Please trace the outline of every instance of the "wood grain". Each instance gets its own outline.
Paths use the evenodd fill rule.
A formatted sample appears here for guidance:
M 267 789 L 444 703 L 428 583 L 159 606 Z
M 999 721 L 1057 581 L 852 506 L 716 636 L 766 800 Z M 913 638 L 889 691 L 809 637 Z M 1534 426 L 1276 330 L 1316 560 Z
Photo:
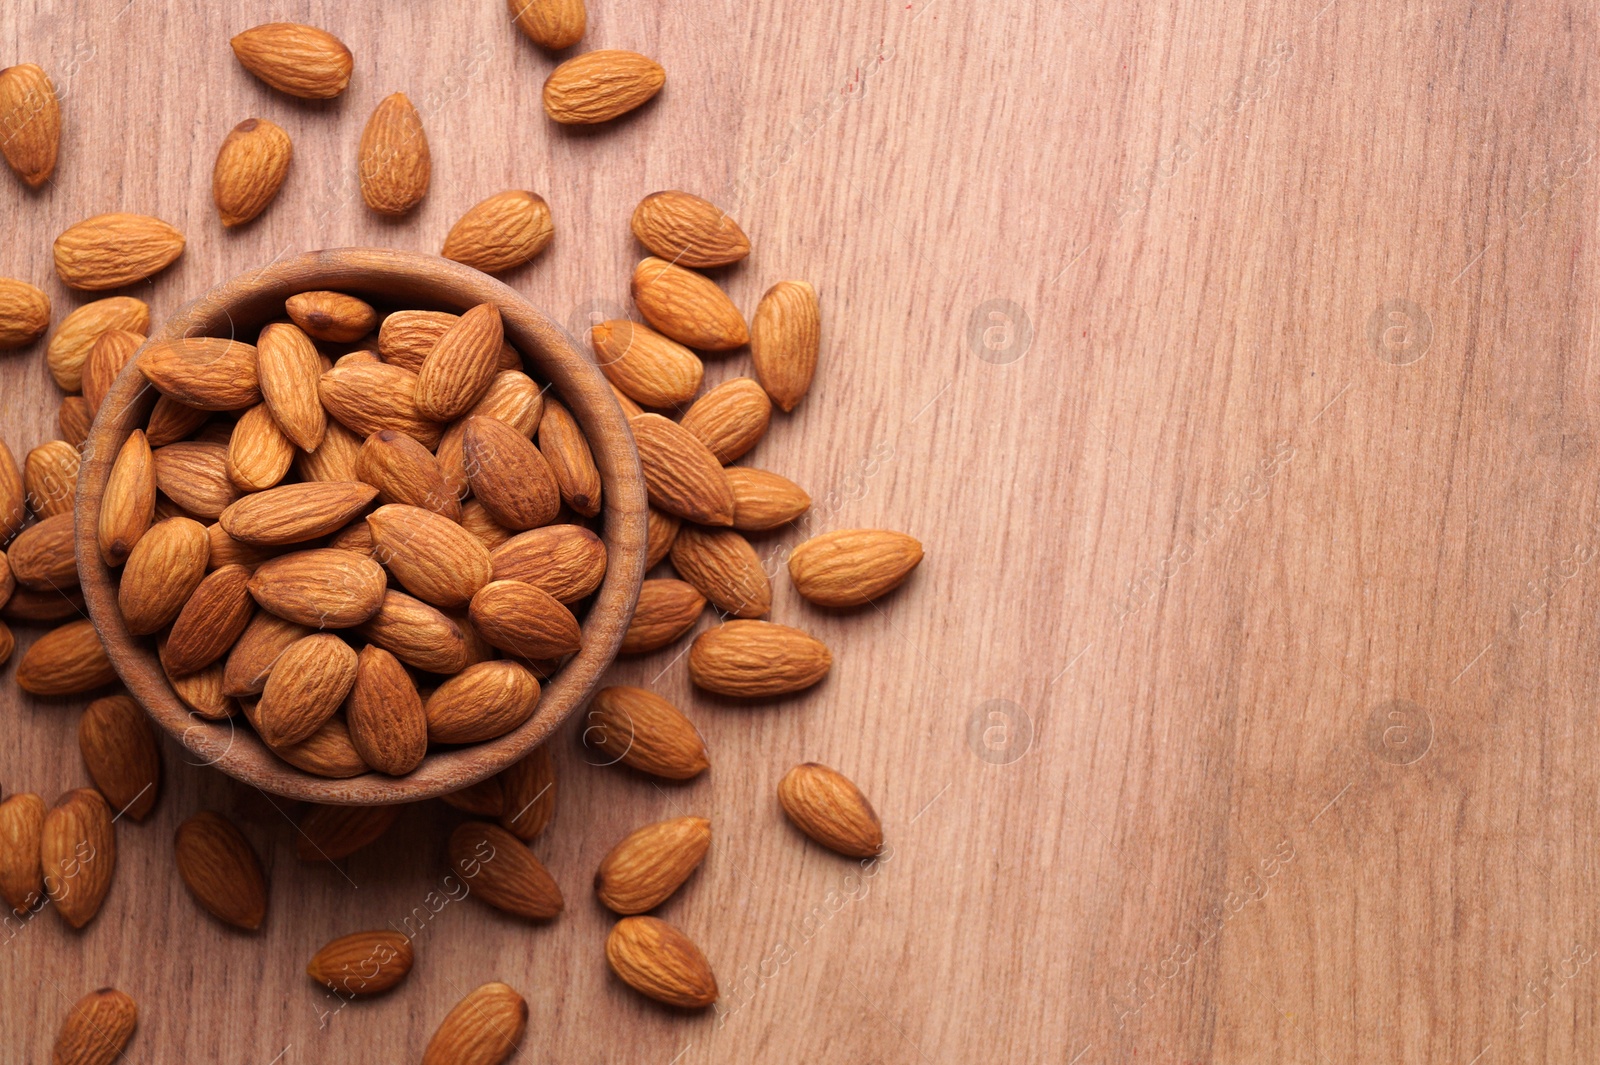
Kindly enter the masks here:
M 142 1019 L 128 1061 L 413 1060 L 451 1004 L 485 979 L 519 987 L 533 1011 L 521 1061 L 1244 1062 L 1535 1062 L 1596 1058 L 1596 729 L 1597 449 L 1595 14 L 1585 6 L 1306 0 L 963 5 L 947 0 L 835 5 L 593 3 L 585 47 L 636 48 L 663 62 L 667 88 L 638 114 L 596 131 L 558 130 L 541 115 L 537 91 L 553 61 L 514 33 L 498 0 L 426 4 L 21 0 L 0 10 L 4 62 L 39 61 L 66 92 L 58 176 L 37 195 L 0 180 L 7 230 L 0 272 L 47 286 L 60 316 L 78 302 L 50 278 L 49 240 L 79 218 L 115 208 L 157 214 L 189 234 L 185 257 L 140 293 L 164 316 L 223 278 L 296 250 L 364 244 L 434 251 L 467 206 L 509 186 L 539 191 L 556 219 L 552 249 L 509 281 L 563 323 L 626 311 L 630 209 L 646 192 L 683 187 L 732 208 L 755 251 L 720 277 L 746 313 L 777 279 L 811 280 L 824 307 L 824 355 L 813 392 L 749 457 L 807 486 L 818 503 L 806 528 L 762 541 L 773 552 L 822 529 L 881 524 L 920 536 L 928 559 L 908 585 L 874 608 L 837 614 L 807 608 L 780 578 L 772 615 L 827 640 L 838 664 L 818 689 L 770 707 L 736 707 L 694 695 L 670 650 L 615 670 L 678 701 L 706 733 L 714 769 L 682 788 L 588 765 L 575 727 L 556 738 L 561 809 L 535 850 L 567 892 L 569 912 L 548 927 L 518 925 L 466 898 L 427 915 L 453 813 L 433 804 L 405 811 L 384 841 L 336 866 L 296 864 L 290 808 L 166 753 L 171 782 L 149 822 L 119 826 L 121 865 L 103 914 L 79 935 L 47 912 L 0 938 L 0 1061 L 43 1061 L 57 1021 L 83 992 L 109 983 L 138 999 Z M 661 912 L 704 946 L 724 990 L 720 1012 L 680 1017 L 641 1001 L 607 973 L 601 952 L 608 921 L 585 887 L 604 852 L 631 827 L 680 813 L 709 815 L 715 837 L 706 865 Z M 170 866 L 173 827 L 197 808 L 228 810 L 268 860 L 272 910 L 255 937 L 221 929 L 186 898 Z M 225 43 L 239 28 L 277 17 L 325 25 L 353 46 L 357 74 L 343 99 L 310 106 L 275 96 L 238 68 Z M 797 837 L 773 800 L 783 770 L 804 759 L 838 766 L 874 799 L 892 850 L 871 875 Z M 433 147 L 434 186 L 417 213 L 397 223 L 373 217 L 355 195 L 355 144 L 375 101 L 401 88 L 418 104 Z M 209 203 L 210 163 L 227 129 L 249 116 L 272 118 L 294 137 L 297 157 L 280 200 L 242 232 L 224 233 Z M 323 941 L 413 917 L 417 968 L 397 994 L 337 1009 L 300 971 Z M 71 745 L 78 707 L 23 700 L 5 685 L 0 781 L 51 796 L 85 779 Z M 0 359 L 0 431 L 15 450 L 50 437 L 57 398 L 38 351 Z M 710 362 L 708 384 L 749 368 L 739 354 Z

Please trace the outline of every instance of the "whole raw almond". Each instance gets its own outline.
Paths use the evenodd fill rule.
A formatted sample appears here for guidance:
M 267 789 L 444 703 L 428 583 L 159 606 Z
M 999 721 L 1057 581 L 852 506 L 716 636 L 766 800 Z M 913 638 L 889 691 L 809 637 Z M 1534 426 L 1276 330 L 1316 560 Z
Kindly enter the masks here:
M 297 461 L 297 467 L 302 478 L 308 481 L 359 481 L 357 466 L 362 439 L 336 421 L 328 421 L 321 443 L 312 451 L 301 453 Z
M 272 88 L 289 95 L 305 99 L 326 99 L 339 95 L 348 84 L 353 68 L 353 58 L 348 48 L 335 36 L 316 27 L 280 22 L 255 26 L 233 37 L 230 43 L 241 65 Z
M 705 631 L 696 638 L 689 653 L 689 676 L 698 687 L 717 694 L 743 698 L 771 697 L 800 691 L 819 682 L 831 668 L 831 654 L 824 644 L 800 630 L 764 621 L 736 620 Z
M 706 746 L 697 729 L 675 706 L 655 693 L 639 687 L 615 686 L 601 689 L 594 697 L 586 714 L 582 738 L 584 743 L 641 772 L 671 780 L 689 780 L 710 767 Z
M 749 240 L 734 220 L 710 202 L 686 192 L 671 190 L 654 193 L 644 198 L 635 209 L 631 221 L 631 229 L 637 239 L 655 256 L 689 267 L 702 268 L 728 265 L 746 257 L 750 250 Z
M 345 999 L 379 994 L 396 986 L 407 976 L 413 965 L 414 953 L 410 939 L 405 933 L 385 929 L 352 933 L 332 940 L 319 949 L 307 965 L 307 975 Z
M 0 278 L 0 351 L 21 348 L 33 343 L 48 330 L 51 317 L 51 306 L 48 296 L 40 289 L 24 281 L 10 278 Z M 3 84 L 4 72 L 0 72 L 0 84 Z
M 111 885 L 116 863 L 116 839 L 112 813 L 100 793 L 92 788 L 79 788 L 64 793 L 45 817 L 40 835 L 40 861 L 47 893 L 64 920 L 73 928 L 82 928 L 97 914 Z
M 433 605 L 452 609 L 466 605 L 478 589 L 489 582 L 493 569 L 488 550 L 475 537 L 447 518 L 419 507 L 391 504 L 380 508 L 367 517 L 372 530 L 375 555 L 410 593 Z
M 699 391 L 704 372 L 703 362 L 692 351 L 640 324 L 621 319 L 598 323 L 591 328 L 591 342 L 600 368 L 617 389 L 644 406 L 666 408 L 690 402 Z
M 665 72 L 660 65 L 640 54 L 621 50 L 597 50 L 580 55 L 561 64 L 547 78 L 542 93 L 545 110 L 552 119 L 563 124 L 596 124 L 614 119 L 642 105 L 658 93 L 665 82 Z
M 23 914 L 42 904 L 45 890 L 40 855 L 40 842 L 47 808 L 40 796 L 29 793 L 16 793 L 0 802 L 0 894 L 14 913 Z
M 504 983 L 492 982 L 480 986 L 462 999 L 447 1015 L 430 1040 L 422 1059 L 423 1065 L 498 1065 L 510 1057 L 520 1043 L 526 1030 L 528 1008 L 523 997 Z
M 647 513 L 647 557 L 646 570 L 653 568 L 667 556 L 682 526 L 682 521 L 678 517 L 650 506 Z
M 460 790 L 439 796 L 446 804 L 478 817 L 498 818 L 505 813 L 506 805 L 503 785 L 499 776 L 495 775 Z
M 418 376 L 401 368 L 383 363 L 362 363 L 336 367 L 324 373 L 319 380 L 319 395 L 328 412 L 361 440 L 374 432 L 391 428 L 414 438 L 431 449 L 439 444 L 441 425 L 422 414 L 416 404 Z
M 111 1065 L 121 1057 L 137 1026 L 137 1004 L 124 992 L 107 987 L 89 993 L 76 1002 L 60 1027 L 53 1050 L 53 1065 Z
M 318 400 L 318 383 L 322 370 L 318 353 L 306 333 L 291 323 L 274 322 L 266 326 L 258 336 L 257 355 L 259 385 L 264 401 L 283 433 L 298 449 L 314 453 L 322 442 L 326 427 L 325 411 Z
M 0 144 L 8 165 L 30 188 L 36 189 L 49 180 L 56 166 L 61 128 L 61 116 L 58 98 L 49 76 L 36 64 L 26 63 L 8 67 L 0 71 Z
M 228 475 L 228 447 L 223 444 L 194 440 L 168 444 L 152 451 L 158 489 L 187 513 L 208 520 L 214 520 L 240 496 L 240 491 Z
M 671 551 L 672 564 L 680 576 L 701 591 L 716 608 L 726 615 L 743 618 L 764 616 L 771 608 L 771 585 L 758 555 L 745 537 L 733 530 L 714 530 L 691 526 L 681 530 Z
M 391 827 L 401 809 L 398 805 L 366 806 L 311 804 L 299 824 L 301 836 L 297 843 L 297 858 L 305 862 L 342 860 L 376 841 Z
M 74 546 L 74 516 L 70 513 L 62 513 L 45 519 L 24 529 L 12 543 L 7 556 L 10 569 L 16 583 L 25 588 L 42 591 L 73 587 L 77 582 L 76 560 Z
M 150 324 L 149 307 L 144 301 L 130 297 L 111 297 L 84 304 L 68 314 L 47 345 L 47 362 L 52 376 L 63 390 L 73 392 L 82 388 L 82 375 L 86 360 L 94 343 L 107 331 L 118 329 L 142 335 L 148 331 Z
M 640 458 L 650 502 L 664 511 L 703 525 L 727 526 L 732 524 L 734 509 L 732 493 L 719 461 L 703 442 L 676 423 L 656 414 L 643 414 L 629 420 Z
M 255 724 L 265 742 L 274 747 L 296 744 L 314 733 L 343 705 L 357 678 L 357 652 L 339 637 L 329 633 L 318 633 L 303 638 L 282 651 L 268 677 L 256 710 Z
M 345 710 L 351 739 L 364 761 L 380 772 L 398 776 L 409 772 L 420 763 L 427 750 L 427 720 L 422 701 L 414 682 L 398 658 L 380 647 L 370 645 L 360 650 L 355 679 Z
M 482 542 L 492 552 L 512 536 L 512 531 L 497 523 L 479 500 L 471 499 L 463 504 L 460 524 Z
M 205 576 L 209 557 L 209 539 L 205 527 L 192 519 L 173 517 L 154 524 L 134 546 L 124 566 L 118 593 L 119 609 L 129 632 L 135 635 L 148 635 L 158 631 L 175 620 Z
M 222 694 L 234 698 L 261 694 L 275 665 L 285 650 L 302 638 L 311 635 L 315 630 L 261 611 L 252 619 L 228 654 L 222 680 Z
M 183 703 L 202 718 L 219 721 L 233 717 L 238 711 L 238 705 L 234 699 L 223 693 L 224 662 L 218 661 L 202 670 L 183 676 L 175 677 L 167 675 L 174 692 Z M 163 642 L 158 640 L 158 653 Z
M 492 577 L 495 581 L 520 581 L 542 589 L 562 603 L 570 604 L 592 593 L 604 579 L 608 559 L 604 542 L 590 530 L 577 525 L 560 524 L 529 530 L 511 537 L 491 551 Z
M 393 654 L 403 662 L 423 671 L 448 675 L 460 672 L 468 663 L 467 641 L 461 626 L 452 618 L 421 600 L 391 588 L 386 591 L 380 609 L 357 630 L 359 635 Z
M 843 855 L 867 859 L 877 854 L 883 845 L 882 825 L 871 805 L 855 784 L 835 770 L 817 763 L 805 763 L 789 769 L 778 785 L 778 797 L 782 808 L 793 823 L 815 841 Z
M 411 437 L 393 430 L 381 430 L 367 437 L 358 459 L 357 471 L 363 481 L 375 487 L 382 502 L 407 504 L 431 510 L 453 521 L 459 521 L 461 508 L 457 493 L 449 487 L 438 462 L 430 451 Z
M 815 372 L 820 344 L 820 313 L 815 289 L 808 282 L 782 281 L 771 287 L 759 303 L 751 327 L 750 341 L 752 357 L 759 381 L 778 406 L 786 412 L 792 411 L 808 390 Z
M 278 484 L 288 472 L 296 455 L 296 447 L 283 433 L 264 403 L 248 409 L 236 423 L 228 444 L 226 466 L 229 478 L 238 487 L 247 492 L 261 492 Z
M 83 365 L 82 387 L 84 399 L 93 413 L 97 413 L 115 381 L 125 367 L 131 362 L 146 338 L 142 333 L 121 329 L 109 329 L 102 333 L 91 346 Z
M 85 765 L 96 787 L 118 813 L 142 822 L 154 806 L 159 790 L 161 763 L 156 734 L 148 717 L 138 703 L 126 694 L 96 699 L 86 708 L 78 723 L 78 743 Z
M 685 882 L 703 860 L 711 840 L 710 821 L 700 817 L 680 817 L 643 826 L 631 833 L 616 845 L 601 862 L 595 878 L 596 893 L 602 903 L 618 914 L 628 915 L 645 913 L 666 900 Z
M 553 819 L 556 807 L 557 785 L 554 763 L 548 744 L 543 744 L 500 773 L 504 802 L 501 824 L 523 841 L 530 841 L 543 833 Z
M 157 399 L 146 425 L 146 434 L 153 449 L 184 440 L 206 423 L 210 417 L 210 412 L 193 407 L 162 394 Z
M 724 351 L 739 347 L 750 341 L 750 334 L 743 316 L 717 284 L 704 276 L 660 258 L 648 257 L 637 263 L 632 280 L 632 293 L 635 303 L 648 322 L 659 332 L 689 347 L 709 351 Z
M 798 518 L 808 510 L 811 504 L 810 496 L 795 483 L 775 473 L 760 469 L 745 467 L 729 467 L 724 470 L 735 499 L 734 528 L 743 531 L 765 531 L 777 528 Z
M 66 442 L 58 440 L 48 442 L 30 450 L 25 458 L 23 478 L 28 505 L 38 517 L 45 518 L 73 512 L 80 461 L 79 451 Z
M 112 683 L 117 677 L 91 620 L 82 619 L 69 622 L 42 635 L 24 653 L 16 668 L 15 681 L 24 691 L 43 696 L 72 695 L 86 693 Z
M 201 581 L 176 618 L 166 643 L 163 664 L 171 674 L 180 676 L 196 672 L 221 658 L 234 643 L 247 625 L 254 611 L 250 593 L 251 573 L 245 566 L 229 565 L 212 571 Z
M 923 559 L 921 543 L 909 535 L 893 531 L 872 529 L 849 529 L 820 534 L 796 547 L 788 558 L 788 570 L 798 592 L 809 601 L 826 607 L 849 607 L 862 605 L 898 587 Z
M 26 488 L 23 475 L 12 453 L 4 442 L 0 440 L 0 544 L 7 542 L 25 523 L 28 517 Z
M 275 754 L 303 771 L 320 776 L 337 779 L 344 779 L 364 774 L 371 771 L 353 745 L 343 716 L 336 715 L 311 737 L 298 744 L 274 749 Z M 248 717 L 252 705 L 246 701 L 244 705 Z
M 57 414 L 57 425 L 61 438 L 80 450 L 88 437 L 94 417 L 94 413 L 83 396 L 71 395 L 62 398 Z
M 648 653 L 675 642 L 693 628 L 705 607 L 707 599 L 688 582 L 674 579 L 650 579 L 642 582 L 635 613 L 622 641 L 621 652 L 631 654 Z
M 113 289 L 144 280 L 163 270 L 181 255 L 185 242 L 182 233 L 167 223 L 153 217 L 124 213 L 96 215 L 70 227 L 56 238 L 53 248 L 55 268 L 60 279 L 70 287 L 92 291 Z
M 244 224 L 256 218 L 274 199 L 286 178 L 292 159 L 292 143 L 287 133 L 271 120 L 251 118 L 239 123 L 228 135 L 220 148 L 214 165 L 212 186 L 213 198 L 223 225 L 230 228 Z
M 502 320 L 498 309 L 491 304 L 481 304 L 472 308 L 446 330 L 426 357 L 418 374 L 416 397 L 417 410 L 434 421 L 447 421 L 466 413 L 483 397 L 498 371 L 499 355 L 504 339 Z
M 585 0 L 508 0 L 508 7 L 519 29 L 535 43 L 551 51 L 560 51 L 578 43 L 583 37 L 586 26 Z
M 495 521 L 508 529 L 523 530 L 545 525 L 555 518 L 560 508 L 561 496 L 556 477 L 546 455 L 515 428 L 498 419 L 474 416 L 467 420 L 462 443 L 463 466 L 470 489 Z M 541 423 L 541 432 L 549 422 L 554 403 L 549 403 Z
M 352 552 L 323 548 L 290 553 L 261 563 L 249 579 L 249 592 L 261 607 L 283 619 L 317 629 L 349 628 L 367 621 L 381 606 L 388 581 L 382 567 L 375 561 Z
M 193 408 L 215 411 L 238 410 L 253 406 L 261 399 L 255 346 L 238 341 L 209 337 L 185 337 L 153 344 L 138 357 L 137 364 L 144 375 L 161 393 Z
M 378 327 L 378 315 L 371 305 L 355 297 L 334 291 L 319 290 L 299 293 L 288 298 L 285 306 L 290 320 L 313 339 L 334 343 L 347 343 L 360 340 Z
M 438 686 L 426 701 L 429 741 L 436 743 L 475 743 L 501 736 L 520 725 L 532 715 L 540 696 L 538 680 L 528 669 L 512 661 L 496 660 L 471 665 Z
M 448 846 L 452 867 L 468 884 L 472 893 L 503 912 L 534 920 L 548 920 L 560 914 L 565 904 L 559 888 L 542 865 L 514 834 L 499 826 L 480 822 L 465 822 L 452 831 Z
M 474 595 L 469 606 L 469 615 L 474 627 L 490 644 L 517 657 L 534 660 L 554 659 L 576 652 L 582 644 L 581 630 L 570 610 L 548 593 L 533 585 L 510 580 L 487 583 Z
M 256 930 L 264 919 L 267 905 L 267 885 L 258 855 L 244 835 L 224 815 L 211 811 L 200 811 L 183 822 L 175 833 L 175 855 L 178 872 L 196 901 L 214 916 L 228 924 L 247 930 Z
M 714 975 L 702 952 L 676 927 L 654 917 L 633 916 L 623 918 L 613 928 L 606 941 L 606 955 L 611 968 L 624 982 L 646 996 L 673 1006 L 688 1009 L 704 1008 L 717 1001 L 718 991 Z
M 419 372 L 426 358 L 442 336 L 460 321 L 460 316 L 446 312 L 415 310 L 395 311 L 385 317 L 379 331 L 378 349 L 381 358 L 387 363 L 414 372 Z M 509 344 L 502 344 L 499 355 L 499 367 L 501 371 L 520 369 L 522 359 Z
M 512 269 L 532 260 L 549 245 L 553 235 L 550 211 L 544 199 L 531 191 L 511 190 L 494 195 L 478 203 L 457 221 L 448 234 L 441 252 L 441 256 L 492 274 Z M 561 2 L 576 2 L 581 6 L 582 0 L 561 0 Z
M 269 489 L 242 497 L 221 512 L 219 523 L 230 537 L 246 544 L 265 546 L 301 543 L 336 531 L 360 515 L 376 497 L 378 490 L 370 484 L 359 481 L 308 481 Z
M 682 427 L 701 440 L 722 463 L 727 464 L 745 455 L 759 442 L 769 426 L 772 404 L 764 389 L 754 380 L 742 377 L 730 379 L 710 390 L 690 407 L 681 420 Z
M 369 208 L 382 215 L 397 216 L 407 213 L 421 201 L 428 191 L 431 175 L 431 158 L 420 116 L 404 93 L 394 93 L 382 100 L 369 119 L 361 138 L 359 154 L 359 172 L 362 195 Z

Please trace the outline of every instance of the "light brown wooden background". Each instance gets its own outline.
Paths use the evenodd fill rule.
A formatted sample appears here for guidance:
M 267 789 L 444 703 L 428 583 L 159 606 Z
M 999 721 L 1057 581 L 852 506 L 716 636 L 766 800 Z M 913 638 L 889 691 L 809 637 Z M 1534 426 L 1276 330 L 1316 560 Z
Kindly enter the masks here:
M 1597 467 L 1596 16 L 1587 5 L 1361 0 L 791 3 L 592 4 L 588 47 L 634 47 L 663 61 L 670 77 L 657 103 L 608 129 L 572 133 L 546 122 L 537 95 L 552 62 L 512 31 L 499 1 L 185 4 L 154 0 L 11 0 L 0 11 L 0 61 L 46 65 L 66 97 L 60 173 L 39 195 L 0 180 L 0 272 L 45 285 L 62 313 L 78 302 L 52 280 L 48 243 L 66 225 L 106 209 L 155 213 L 189 234 L 181 263 L 136 292 L 163 314 L 222 279 L 292 251 L 362 243 L 435 251 L 452 219 L 483 196 L 515 185 L 544 194 L 556 215 L 555 246 L 511 282 L 562 321 L 626 301 L 629 209 L 645 192 L 679 186 L 731 206 L 757 250 L 724 280 L 743 309 L 781 277 L 814 281 L 826 316 L 823 364 L 811 396 L 751 457 L 812 489 L 817 529 L 882 524 L 921 536 L 929 558 L 909 586 L 874 609 L 838 616 L 805 607 L 780 579 L 772 617 L 815 631 L 836 650 L 833 676 L 805 697 L 743 710 L 696 697 L 671 653 L 616 669 L 681 701 L 709 738 L 714 770 L 685 788 L 587 766 L 573 727 L 559 736 L 559 820 L 536 848 L 568 893 L 567 915 L 530 929 L 470 901 L 447 906 L 417 939 L 418 967 L 401 992 L 318 1021 L 329 1002 L 300 973 L 308 954 L 333 935 L 399 920 L 440 884 L 449 813 L 430 803 L 339 868 L 296 864 L 289 808 L 166 753 L 170 782 L 150 823 L 121 826 L 117 881 L 97 922 L 75 935 L 48 912 L 0 942 L 0 1062 L 40 1062 L 69 1003 L 104 983 L 133 993 L 143 1014 L 128 1062 L 413 1061 L 449 1005 L 482 980 L 506 979 L 533 1011 L 521 1061 L 758 1062 L 1515 1062 L 1592 1060 L 1600 1046 L 1596 910 Z M 710 815 L 716 838 L 706 867 L 662 911 L 704 946 L 724 987 L 724 1012 L 684 1018 L 653 1007 L 609 977 L 600 951 L 608 923 L 587 887 L 597 860 L 630 827 L 683 811 Z M 225 931 L 191 904 L 171 868 L 171 831 L 200 806 L 238 818 L 270 863 L 272 913 L 258 936 Z M 871 879 L 791 831 L 772 798 L 783 769 L 806 758 L 838 765 L 875 799 L 893 849 Z M 354 195 L 354 147 L 371 106 L 395 89 L 417 101 L 434 151 L 434 187 L 419 212 L 396 224 L 373 217 Z M 357 75 L 343 99 L 318 107 L 274 96 L 233 62 L 228 36 L 273 17 L 325 25 L 355 50 Z M 209 205 L 210 164 L 227 129 L 250 115 L 275 119 L 295 138 L 295 167 L 279 200 L 254 227 L 225 234 Z M 72 741 L 77 708 L 23 700 L 3 685 L 0 783 L 52 795 L 85 779 Z M 56 398 L 41 348 L 0 361 L 0 431 L 18 453 L 51 435 Z M 711 377 L 749 371 L 736 355 Z

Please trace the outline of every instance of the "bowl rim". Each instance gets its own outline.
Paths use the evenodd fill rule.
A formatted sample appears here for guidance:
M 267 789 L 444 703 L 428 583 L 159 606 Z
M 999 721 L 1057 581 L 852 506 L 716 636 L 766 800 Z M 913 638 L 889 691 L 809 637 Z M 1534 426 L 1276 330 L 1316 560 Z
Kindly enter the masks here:
M 139 349 L 185 336 L 213 335 L 249 320 L 298 291 L 333 290 L 408 308 L 464 310 L 485 302 L 500 308 L 508 341 L 522 353 L 525 367 L 548 383 L 583 429 L 602 479 L 602 538 L 607 550 L 606 572 L 583 623 L 583 648 L 544 686 L 535 713 L 515 730 L 480 744 L 429 753 L 412 773 L 396 778 L 373 771 L 345 779 L 313 775 L 280 759 L 248 728 L 238 728 L 236 717 L 216 722 L 200 717 L 176 696 L 153 650 L 128 632 L 118 607 L 116 586 L 97 546 L 97 528 L 104 489 L 118 451 L 134 429 L 142 426 L 157 395 L 131 359 L 105 398 L 82 449 L 75 507 L 76 561 L 87 608 L 117 675 L 160 727 L 204 763 L 274 795 L 319 803 L 373 805 L 417 801 L 468 787 L 508 767 L 540 745 L 591 696 L 617 654 L 633 614 L 645 570 L 647 531 L 646 491 L 638 454 L 624 413 L 593 357 L 515 289 L 470 267 L 432 255 L 387 249 L 343 248 L 309 252 L 239 275 L 179 309 Z

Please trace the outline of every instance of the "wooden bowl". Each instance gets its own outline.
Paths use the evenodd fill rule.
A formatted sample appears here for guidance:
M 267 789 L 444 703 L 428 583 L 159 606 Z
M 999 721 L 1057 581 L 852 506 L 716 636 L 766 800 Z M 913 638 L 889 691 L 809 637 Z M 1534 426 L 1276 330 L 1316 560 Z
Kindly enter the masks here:
M 118 675 L 159 725 L 204 763 L 276 795 L 315 802 L 371 805 L 413 801 L 455 791 L 505 769 L 543 742 L 590 695 L 615 657 L 634 610 L 646 559 L 646 490 L 633 438 L 615 396 L 593 360 L 513 289 L 473 269 L 432 255 L 369 249 L 340 249 L 310 253 L 236 278 L 179 311 L 150 338 L 149 343 L 197 335 L 235 336 L 253 341 L 258 327 L 283 315 L 285 298 L 306 290 L 338 290 L 391 306 L 459 312 L 487 302 L 500 308 L 507 338 L 571 411 L 587 436 L 603 481 L 603 538 L 607 551 L 607 572 L 583 623 L 583 647 L 544 688 L 536 712 L 515 731 L 475 746 L 429 753 L 417 769 L 402 778 L 373 773 L 346 779 L 329 779 L 304 772 L 275 756 L 249 727 L 201 719 L 177 698 L 159 663 L 152 642 L 129 634 L 117 604 L 117 587 L 95 544 L 102 497 L 116 454 L 133 430 L 144 425 L 158 395 L 133 364 L 120 375 L 97 416 L 83 451 L 76 507 L 77 563 L 87 607 Z

